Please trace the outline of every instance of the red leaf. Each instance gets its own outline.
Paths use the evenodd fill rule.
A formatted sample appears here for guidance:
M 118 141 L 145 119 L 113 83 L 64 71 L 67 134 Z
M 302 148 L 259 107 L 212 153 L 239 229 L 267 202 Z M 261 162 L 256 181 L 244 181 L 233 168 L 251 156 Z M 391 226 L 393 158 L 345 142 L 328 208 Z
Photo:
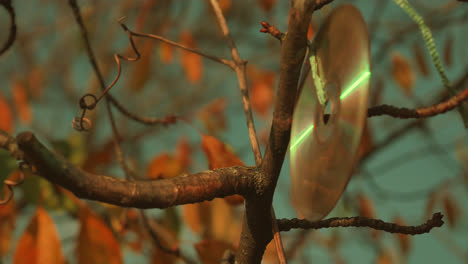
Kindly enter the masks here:
M 43 208 L 38 207 L 35 214 L 29 224 L 27 228 L 20 238 L 17 245 L 12 263 L 22 264 L 26 263 L 31 264 L 37 263 L 38 264 L 46 263 L 51 264 L 60 264 L 65 263 L 64 257 L 61 250 L 61 244 L 53 221 L 48 214 Z
M 0 129 L 5 131 L 9 133 L 13 132 L 13 114 L 11 110 L 11 108 L 8 102 L 5 97 L 1 94 L 0 95 Z

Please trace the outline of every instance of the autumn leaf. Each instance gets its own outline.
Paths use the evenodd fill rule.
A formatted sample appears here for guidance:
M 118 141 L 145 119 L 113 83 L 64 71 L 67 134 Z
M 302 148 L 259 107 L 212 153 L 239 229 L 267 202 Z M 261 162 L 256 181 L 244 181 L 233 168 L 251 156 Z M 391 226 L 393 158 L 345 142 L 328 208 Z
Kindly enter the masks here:
M 454 43 L 452 35 L 450 35 L 446 37 L 444 45 L 444 61 L 445 65 L 450 66 L 452 65 L 453 51 L 453 43 Z
M 209 103 L 201 108 L 198 113 L 198 116 L 203 125 L 208 133 L 212 134 L 216 134 L 223 131 L 227 128 L 226 121 L 226 117 L 224 112 L 226 108 L 227 104 L 227 99 L 223 97 L 214 100 Z
M 160 55 L 161 59 L 163 63 L 168 64 L 172 62 L 173 58 L 174 51 L 174 47 L 171 45 L 167 43 L 163 42 L 161 42 L 159 47 Z
M 220 8 L 223 14 L 225 14 L 230 10 L 231 6 L 232 5 L 231 0 L 218 0 Z
M 312 22 L 309 25 L 307 34 L 307 38 L 310 40 L 312 40 L 314 36 L 316 31 L 315 27 Z
M 455 228 L 459 221 L 461 216 L 460 207 L 457 203 L 455 199 L 448 193 L 447 192 L 444 196 L 442 201 L 444 210 L 447 217 L 447 221 L 450 228 Z
M 374 142 L 370 127 L 369 128 L 369 123 L 367 119 L 366 118 L 362 138 L 361 136 L 361 141 L 359 146 L 358 153 L 359 160 L 361 159 L 367 154 L 374 148 Z
M 359 194 L 357 197 L 358 201 L 358 204 L 359 216 L 362 216 L 368 218 L 375 218 L 376 215 L 373 203 L 367 196 L 363 194 Z
M 202 57 L 192 52 L 182 50 L 181 61 L 182 66 L 185 72 L 187 79 L 192 83 L 198 83 L 201 79 L 203 75 L 203 70 Z M 188 32 L 182 32 L 180 38 L 180 43 L 188 47 L 189 48 L 196 49 L 197 47 L 195 40 L 192 35 Z
M 14 132 L 13 131 L 13 126 L 14 128 L 13 119 L 13 114 L 12 112 L 9 104 L 5 97 L 0 93 L 0 130 L 2 130 L 8 133 Z
M 150 41 L 145 41 L 140 49 L 141 57 L 134 65 L 132 74 L 129 82 L 129 86 L 132 91 L 138 92 L 142 90 L 147 82 L 151 78 L 152 62 L 152 56 L 154 48 L 154 43 Z
M 234 254 L 234 247 L 230 244 L 223 241 L 216 240 L 212 240 L 208 239 L 209 240 L 204 240 L 196 244 L 195 243 L 195 248 L 202 263 L 207 264 L 218 264 L 222 258 L 225 251 L 230 249 Z
M 99 149 L 93 150 L 88 153 L 87 152 L 86 158 L 83 165 L 83 169 L 88 172 L 95 173 L 98 166 L 108 165 L 112 162 L 114 155 L 114 144 L 113 140 L 110 140 L 107 142 L 101 147 Z
M 77 244 L 77 248 L 78 264 L 118 264 L 122 263 L 122 255 L 119 243 L 112 232 L 102 219 L 86 208 L 82 208 L 79 215 L 80 219 L 80 229 Z
M 376 264 L 393 264 L 393 261 L 391 253 L 384 249 L 385 250 L 380 250 L 377 256 Z
M 32 98 L 37 99 L 35 100 L 41 99 L 44 91 L 44 76 L 47 76 L 46 75 L 43 69 L 39 67 L 34 67 L 30 72 L 28 78 L 28 88 L 30 95 L 31 93 Z
M 20 121 L 25 124 L 30 124 L 32 120 L 32 115 L 25 87 L 21 81 L 17 80 L 15 80 L 14 82 L 13 80 L 12 91 L 13 98 L 15 105 L 15 107 L 19 117 Z
M 413 54 L 417 65 L 420 72 L 423 76 L 429 76 L 429 72 L 424 53 L 421 47 L 418 43 L 415 43 L 413 46 Z
M 179 159 L 175 158 L 175 157 L 168 153 L 161 153 L 155 157 L 151 160 L 148 166 L 147 173 L 147 177 L 153 179 L 161 179 L 170 178 L 178 176 L 184 172 L 184 168 Z
M 176 158 L 179 162 L 183 168 L 187 168 L 190 165 L 191 161 L 190 157 L 192 150 L 188 140 L 184 137 L 182 137 L 179 141 L 176 148 Z
M 14 264 L 22 264 L 27 263 L 33 264 L 35 263 L 40 264 L 44 263 L 53 264 L 66 263 L 62 253 L 60 240 L 56 228 L 52 219 L 48 214 L 47 211 L 40 207 L 38 207 L 27 228 L 22 235 L 19 240 L 14 254 L 13 261 Z
M 274 99 L 274 91 L 275 73 L 268 71 L 260 71 L 255 69 L 251 69 L 249 73 L 251 80 L 250 99 L 253 110 L 261 116 L 265 117 L 268 113 L 268 111 L 271 107 Z
M 269 12 L 271 11 L 276 1 L 277 0 L 258 0 L 258 2 L 260 6 L 264 11 Z
M 399 233 L 394 235 L 397 237 L 400 247 L 400 249 L 403 255 L 407 256 L 409 252 L 411 246 L 410 239 L 410 235 L 400 234 Z M 397 217 L 392 221 L 396 224 L 401 226 L 405 226 L 406 224 L 404 220 L 400 217 Z
M 392 74 L 394 79 L 400 87 L 406 96 L 413 96 L 414 75 L 409 62 L 405 57 L 398 53 L 394 53 L 392 57 Z
M 4 257 L 8 252 L 12 243 L 12 235 L 14 231 L 16 218 L 17 215 L 15 202 L 12 198 L 8 203 L 4 205 L 0 205 L 0 259 Z
M 208 160 L 210 169 L 215 169 L 234 166 L 245 166 L 245 164 L 222 142 L 212 136 L 202 135 L 202 148 Z M 233 205 L 237 205 L 242 204 L 244 200 L 242 196 L 238 195 L 233 195 L 231 196 L 225 197 L 225 201 Z

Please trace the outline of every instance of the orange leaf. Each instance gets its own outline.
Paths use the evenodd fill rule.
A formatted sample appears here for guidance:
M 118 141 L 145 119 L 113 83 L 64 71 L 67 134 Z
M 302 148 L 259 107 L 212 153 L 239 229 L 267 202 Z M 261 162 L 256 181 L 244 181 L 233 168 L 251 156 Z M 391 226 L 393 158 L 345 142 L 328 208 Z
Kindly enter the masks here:
M 183 173 L 183 167 L 179 160 L 171 155 L 167 153 L 162 153 L 154 158 L 149 164 L 147 171 L 147 177 L 154 179 L 166 178 L 170 178 L 178 176 Z
M 394 79 L 401 88 L 406 96 L 412 96 L 413 93 L 414 75 L 409 62 L 405 57 L 398 53 L 394 53 L 392 57 L 392 74 Z
M 13 82 L 12 91 L 13 99 L 15 103 L 16 109 L 18 113 L 20 121 L 26 124 L 29 124 L 32 120 L 32 115 L 25 87 L 24 88 L 24 84 L 17 80 Z
M 203 264 L 218 264 L 222 258 L 225 251 L 230 250 L 234 252 L 234 247 L 230 244 L 222 241 L 214 240 L 204 240 L 196 244 L 195 243 L 195 248 Z
M 65 260 L 61 250 L 61 244 L 53 221 L 44 208 L 38 207 L 27 228 L 22 235 L 19 240 L 14 254 L 13 263 L 24 264 L 24 263 L 39 264 L 46 263 L 50 264 L 65 263 Z
M 395 234 L 397 237 L 400 247 L 401 252 L 406 256 L 409 252 L 411 244 L 410 243 L 410 237 L 409 235 L 401 234 Z M 398 217 L 394 219 L 393 222 L 398 225 L 407 225 L 401 217 Z
M 186 74 L 187 79 L 192 83 L 196 83 L 200 81 L 202 77 L 203 73 L 203 69 L 202 58 L 201 56 L 189 51 L 182 50 L 181 63 L 184 70 Z M 180 39 L 181 44 L 193 49 L 196 49 L 197 47 L 195 40 L 192 35 L 188 32 L 182 32 Z
M 363 194 L 360 194 L 357 196 L 358 200 L 358 205 L 359 215 L 364 217 L 371 218 L 375 218 L 375 212 L 374 207 L 372 202 L 368 197 Z
M 460 208 L 456 202 L 453 198 L 449 193 L 446 193 L 443 199 L 443 205 L 445 212 L 447 216 L 447 220 L 450 228 L 454 228 L 458 223 L 461 215 Z
M 215 169 L 234 166 L 238 165 L 239 166 L 246 166 L 232 151 L 228 146 L 214 137 L 206 135 L 202 135 L 202 148 L 208 160 L 209 164 L 209 169 Z
M 210 169 L 215 169 L 233 166 L 239 165 L 240 166 L 246 166 L 226 145 L 214 137 L 212 136 L 202 135 L 202 148 L 208 160 Z M 244 200 L 242 196 L 238 195 L 227 196 L 225 201 L 232 205 L 237 205 L 242 204 Z
M 310 40 L 312 40 L 314 36 L 316 31 L 314 26 L 312 22 L 309 25 L 307 34 L 307 38 Z
M 257 78 L 253 79 L 251 87 L 250 96 L 252 106 L 253 110 L 254 110 L 262 116 L 265 116 L 270 108 L 273 102 L 274 96 L 274 87 L 273 87 L 275 79 L 275 74 L 272 72 L 264 72 L 259 74 Z
M 162 62 L 167 64 L 171 63 L 173 59 L 174 47 L 168 43 L 162 42 L 160 44 L 160 54 Z
M 0 95 L 0 129 L 6 132 L 11 133 L 13 130 L 13 115 L 9 104 L 5 97 L 1 94 Z
M 418 66 L 419 70 L 423 76 L 428 76 L 429 74 L 428 66 L 427 66 L 423 50 L 422 51 L 421 46 L 416 43 L 413 46 L 413 51 L 414 57 Z
M 230 10 L 231 6 L 231 0 L 218 0 L 219 2 L 220 9 L 221 9 L 223 14 L 225 14 Z
M 392 264 L 393 262 L 392 256 L 391 253 L 386 250 L 380 250 L 377 257 L 376 263 L 379 264 Z
M 189 165 L 191 161 L 190 157 L 191 153 L 192 152 L 191 147 L 187 139 L 187 138 L 184 137 L 179 140 L 176 150 L 176 158 L 179 162 L 183 168 L 185 168 Z
M 205 233 L 205 231 L 210 224 L 210 202 L 203 202 L 201 203 L 191 204 L 187 204 L 183 206 L 183 217 L 184 221 L 190 228 L 193 232 L 198 233 Z
M 77 247 L 78 264 L 122 264 L 122 256 L 120 246 L 114 235 L 107 225 L 96 215 L 87 208 L 82 208 L 80 212 L 80 224 L 81 226 L 78 238 Z
M 272 9 L 276 1 L 277 0 L 258 0 L 258 2 L 261 8 L 267 12 L 270 12 Z
M 227 128 L 226 125 L 226 118 L 224 112 L 226 108 L 227 104 L 227 98 L 217 98 L 206 105 L 200 109 L 198 115 L 202 123 L 207 131 L 211 134 L 216 134 L 221 131 L 223 131 Z
M 5 205 L 0 205 L 0 258 L 4 257 L 7 253 L 12 243 L 12 234 L 14 230 L 16 217 L 16 206 L 14 200 L 12 200 Z

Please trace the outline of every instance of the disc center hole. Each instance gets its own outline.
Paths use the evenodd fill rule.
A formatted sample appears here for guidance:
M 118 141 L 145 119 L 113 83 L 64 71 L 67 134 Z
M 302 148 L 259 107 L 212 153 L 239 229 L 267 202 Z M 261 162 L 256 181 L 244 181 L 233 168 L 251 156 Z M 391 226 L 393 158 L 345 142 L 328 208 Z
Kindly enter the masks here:
M 332 110 L 331 104 L 329 100 L 328 99 L 325 103 L 324 108 L 322 119 L 324 124 L 326 125 L 330 119 L 330 117 Z

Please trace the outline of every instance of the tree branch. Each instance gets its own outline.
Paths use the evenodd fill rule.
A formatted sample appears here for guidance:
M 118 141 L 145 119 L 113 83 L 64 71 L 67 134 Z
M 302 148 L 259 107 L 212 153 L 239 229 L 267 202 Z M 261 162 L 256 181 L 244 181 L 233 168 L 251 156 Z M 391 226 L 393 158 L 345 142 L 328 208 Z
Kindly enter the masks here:
M 36 168 L 38 174 L 52 183 L 68 189 L 78 197 L 107 203 L 125 207 L 145 208 L 165 208 L 182 204 L 195 203 L 235 194 L 248 195 L 255 191 L 255 182 L 258 178 L 259 173 L 257 167 L 233 167 L 201 172 L 189 175 L 183 175 L 170 179 L 139 181 L 117 179 L 112 177 L 88 173 L 71 164 L 62 157 L 53 153 L 40 143 L 31 132 L 25 132 L 18 135 L 16 140 L 20 150 L 24 152 L 25 161 Z
M 376 219 L 371 219 L 364 217 L 359 217 L 331 218 L 313 222 L 303 219 L 278 219 L 278 225 L 281 231 L 288 231 L 294 228 L 305 229 L 316 229 L 336 227 L 367 227 L 392 233 L 396 233 L 412 235 L 427 233 L 434 227 L 441 227 L 444 223 L 442 219 L 443 215 L 440 213 L 434 213 L 431 219 L 429 219 L 426 223 L 416 226 L 402 226 Z

